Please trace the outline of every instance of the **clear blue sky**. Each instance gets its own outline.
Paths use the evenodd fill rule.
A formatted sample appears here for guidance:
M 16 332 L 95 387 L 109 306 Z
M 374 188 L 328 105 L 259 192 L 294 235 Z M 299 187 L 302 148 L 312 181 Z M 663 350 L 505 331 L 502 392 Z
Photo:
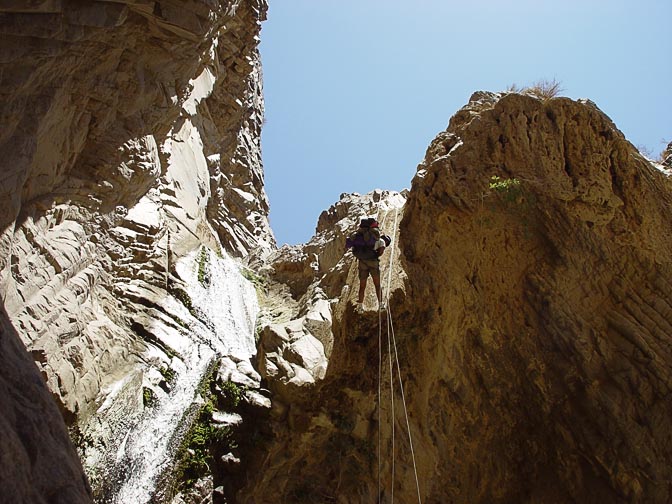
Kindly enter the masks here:
M 408 187 L 430 141 L 446 127 L 449 119 L 476 90 L 502 91 L 512 84 L 523 86 L 544 79 L 561 81 L 564 96 L 593 99 L 634 145 L 647 148 L 656 156 L 663 148 L 662 139 L 672 140 L 672 38 L 669 31 L 672 18 L 672 0 L 509 0 L 270 0 L 269 16 L 262 28 L 261 45 L 267 120 L 262 137 L 266 187 L 271 207 L 270 221 L 279 245 L 305 242 L 312 236 L 318 216 L 345 192 L 365 193 L 375 188 L 399 190 Z

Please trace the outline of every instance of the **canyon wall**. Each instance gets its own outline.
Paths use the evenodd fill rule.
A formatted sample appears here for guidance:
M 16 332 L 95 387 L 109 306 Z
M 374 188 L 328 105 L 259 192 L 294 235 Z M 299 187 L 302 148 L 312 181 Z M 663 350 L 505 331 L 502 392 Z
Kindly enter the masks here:
M 2 300 L 0 354 L 0 496 L 11 502 L 268 502 L 373 502 L 396 497 L 399 502 L 670 502 L 672 449 L 668 428 L 672 322 L 672 218 L 671 147 L 658 165 L 643 158 L 593 102 L 511 93 L 475 93 L 430 145 L 408 191 L 345 195 L 319 217 L 315 236 L 307 244 L 277 249 L 268 222 L 260 149 L 263 104 L 257 34 L 268 9 L 265 0 L 38 0 L 4 2 L 0 9 L 0 160 L 0 296 Z M 356 261 L 342 246 L 363 216 L 376 216 L 393 241 L 381 259 L 383 292 L 389 308 L 381 313 L 369 282 L 362 314 L 354 311 L 358 282 Z M 207 444 L 192 490 L 178 493 L 172 486 L 178 453 L 196 451 L 182 442 L 191 423 L 202 421 Z M 243 257 L 256 269 L 244 278 L 234 257 Z M 230 400 L 237 412 L 219 410 Z
M 646 161 L 592 102 L 565 99 L 536 99 L 530 96 L 474 94 L 468 106 L 452 118 L 448 130 L 433 141 L 414 180 L 401 232 L 414 237 L 404 245 L 405 266 L 417 311 L 400 307 L 398 326 L 414 339 L 414 362 L 426 363 L 408 370 L 419 385 L 411 409 L 423 422 L 417 429 L 427 434 L 422 450 L 429 462 L 426 470 L 445 476 L 448 483 L 427 485 L 427 495 L 457 502 L 537 501 L 552 502 L 665 502 L 670 499 L 669 472 L 672 445 L 664 425 L 672 412 L 668 397 L 671 367 L 672 308 L 668 295 L 672 281 L 672 186 L 669 171 Z
M 303 336 L 292 323 L 267 327 L 261 339 L 259 368 L 273 394 L 271 416 L 274 436 L 255 460 L 257 479 L 238 493 L 241 502 L 264 502 L 270 498 L 290 502 L 373 502 L 378 498 L 427 503 L 522 502 L 669 502 L 672 450 L 667 424 L 672 412 L 670 400 L 672 308 L 668 295 L 672 286 L 672 170 L 645 160 L 593 102 L 515 94 L 476 93 L 429 146 L 404 203 L 393 210 L 379 197 L 380 207 L 347 195 L 320 218 L 332 228 L 333 241 L 321 230 L 311 242 L 321 244 L 327 258 L 343 245 L 342 235 L 364 214 L 379 215 L 382 229 L 395 236 L 381 263 L 383 290 L 389 297 L 389 310 L 379 316 L 370 284 L 363 314 L 354 313 L 357 285 L 356 263 L 349 253 L 320 271 L 321 253 L 308 246 L 276 255 L 271 273 L 287 282 L 307 304 L 317 291 L 331 308 L 329 347 L 325 360 L 309 361 L 310 352 L 296 352 Z M 302 363 L 319 362 L 318 373 L 304 374 L 297 367 Z
M 6 384 L 6 430 L 1 453 L 16 453 L 21 443 L 32 461 L 72 452 L 52 411 L 44 418 L 47 442 L 21 431 L 21 420 L 58 405 L 85 459 L 98 468 L 101 454 L 123 440 L 127 420 L 143 415 L 143 387 L 155 387 L 176 358 L 168 333 L 182 331 L 191 314 L 178 315 L 174 303 L 185 302 L 186 285 L 176 266 L 202 245 L 224 255 L 244 256 L 253 248 L 262 253 L 275 247 L 267 219 L 268 204 L 263 185 L 260 145 L 263 105 L 258 35 L 267 7 L 265 0 L 211 2 L 207 0 L 129 0 L 109 1 L 44 0 L 32 2 L 4 2 L 0 9 L 0 160 L 0 296 L 7 315 L 2 343 L 14 349 L 2 357 L 9 362 L 0 371 Z M 32 472 L 64 476 L 58 486 L 78 485 L 79 496 L 66 502 L 84 502 L 87 491 L 76 458 L 60 467 L 34 463 Z M 28 478 L 3 485 L 15 501 L 39 502 L 61 492 L 46 486 L 32 489 Z M 46 401 L 39 385 L 22 390 L 18 376 L 29 376 L 32 384 L 40 374 L 56 402 Z M 21 342 L 32 359 L 21 356 Z M 2 482 L 15 478 L 8 472 Z

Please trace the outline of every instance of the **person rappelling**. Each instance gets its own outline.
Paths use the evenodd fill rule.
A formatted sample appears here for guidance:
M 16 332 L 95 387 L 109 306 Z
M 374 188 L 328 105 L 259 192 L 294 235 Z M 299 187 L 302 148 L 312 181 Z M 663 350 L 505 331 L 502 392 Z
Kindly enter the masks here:
M 386 247 L 390 245 L 391 241 L 390 237 L 380 233 L 379 224 L 374 218 L 365 218 L 361 220 L 358 230 L 352 235 L 346 239 L 346 251 L 351 248 L 353 254 L 358 260 L 358 268 L 360 284 L 359 289 L 357 306 L 356 308 L 358 313 L 362 313 L 363 309 L 363 303 L 368 276 L 370 275 L 373 281 L 379 305 L 380 311 L 384 311 L 386 307 L 382 295 L 380 283 L 380 264 L 379 259 Z

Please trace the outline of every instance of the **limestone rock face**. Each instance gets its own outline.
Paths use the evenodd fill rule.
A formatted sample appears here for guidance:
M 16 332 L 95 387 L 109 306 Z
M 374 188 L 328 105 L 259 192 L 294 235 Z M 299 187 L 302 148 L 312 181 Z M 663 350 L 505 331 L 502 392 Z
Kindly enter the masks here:
M 3 502 L 60 503 L 91 503 L 91 491 L 57 408 L 29 354 L 28 355 L 18 335 L 3 308 L 0 313 L 0 432 L 1 438 L 0 463 L 0 494 Z
M 361 219 L 369 216 L 380 217 L 396 205 L 402 205 L 407 192 L 401 192 L 375 190 L 363 196 L 357 193 L 341 195 L 340 200 L 319 216 L 315 234 L 307 244 L 292 246 L 284 246 L 268 256 L 267 263 L 271 265 L 269 275 L 275 280 L 289 286 L 294 297 L 301 297 L 312 283 L 319 280 L 321 285 L 327 292 L 328 297 L 336 298 L 343 284 L 330 282 L 336 271 L 342 273 L 344 264 L 340 264 L 344 256 L 345 239 L 356 230 Z
M 5 2 L 0 8 L 0 195 L 0 296 L 12 325 L 28 350 L 73 432 L 96 432 L 96 446 L 108 446 L 127 427 L 126 422 L 143 414 L 142 385 L 155 386 L 157 367 L 166 368 L 174 351 L 162 327 L 177 331 L 192 317 L 174 306 L 179 301 L 185 302 L 183 278 L 175 271 L 176 264 L 202 245 L 235 256 L 274 248 L 274 239 L 267 222 L 268 204 L 264 189 L 259 141 L 264 112 L 257 36 L 268 7 L 265 0 L 212 2 L 208 0 L 172 1 L 78 1 Z M 29 414 L 20 401 L 14 406 L 20 414 Z M 15 501 L 31 499 L 17 493 Z
M 315 267 L 281 271 L 298 292 L 313 277 L 308 290 L 330 291 L 333 343 L 323 378 L 289 385 L 292 365 L 268 365 L 265 377 L 273 393 L 271 415 L 274 437 L 257 455 L 254 473 L 262 476 L 238 492 L 240 502 L 288 501 L 295 502 L 370 502 L 393 495 L 401 502 L 416 502 L 415 464 L 422 502 L 669 502 L 672 452 L 667 424 L 672 412 L 669 396 L 672 307 L 667 297 L 672 287 L 672 179 L 645 160 L 594 103 L 560 98 L 545 100 L 518 94 L 476 93 L 429 147 L 413 181 L 407 203 L 395 212 L 400 220 L 393 245 L 382 258 L 383 283 L 396 336 L 388 348 L 388 322 L 371 309 L 375 299 L 370 285 L 363 314 L 355 314 L 356 266 L 349 260 L 318 278 Z M 284 353 L 292 340 L 291 326 L 266 328 L 260 355 Z M 415 457 L 411 454 L 395 365 L 388 364 L 389 355 L 398 357 Z M 395 377 L 394 407 L 391 401 L 389 374 Z M 379 326 L 383 351 L 379 358 Z
M 408 391 L 420 436 L 421 472 L 437 471 L 449 476 L 449 485 L 426 481 L 428 501 L 478 502 L 531 500 L 550 502 L 601 501 L 624 502 L 667 502 L 670 498 L 669 471 L 672 447 L 663 422 L 672 412 L 665 385 L 670 379 L 671 306 L 667 299 L 672 281 L 672 242 L 672 181 L 646 161 L 593 103 L 560 98 L 544 101 L 521 95 L 476 94 L 467 108 L 453 118 L 447 131 L 433 142 L 414 180 L 401 230 L 404 262 L 415 307 L 401 306 L 398 327 L 407 335 L 412 381 Z
M 367 288 L 363 315 L 355 314 L 353 309 L 358 289 L 358 271 L 356 261 L 350 252 L 344 253 L 345 238 L 357 229 L 360 219 L 367 216 L 377 216 L 382 232 L 392 236 L 392 244 L 380 260 L 385 292 L 401 298 L 405 295 L 405 273 L 400 269 L 398 241 L 406 194 L 389 191 L 375 191 L 365 195 L 342 195 L 340 201 L 320 216 L 315 237 L 305 245 L 293 247 L 293 257 L 313 257 L 313 267 L 287 269 L 288 248 L 284 248 L 268 257 L 274 260 L 269 267 L 270 277 L 285 280 L 292 288 L 292 295 L 297 296 L 302 286 L 309 285 L 299 300 L 299 316 L 287 322 L 266 325 L 259 341 L 257 364 L 265 384 L 272 394 L 269 424 L 273 431 L 269 442 L 265 442 L 256 450 L 252 448 L 245 453 L 248 474 L 258 474 L 254 485 L 245 485 L 236 494 L 239 502 L 265 502 L 271 500 L 291 502 L 320 502 L 331 499 L 337 502 L 367 502 L 377 500 L 371 463 L 375 452 L 374 405 L 375 390 L 378 306 L 371 281 Z
M 299 315 L 286 322 L 268 324 L 264 327 L 258 346 L 257 363 L 261 374 L 275 395 L 275 408 L 282 409 L 281 402 L 291 403 L 309 387 L 324 382 L 334 349 L 333 312 L 343 310 L 342 304 L 349 298 L 350 288 L 355 287 L 355 297 L 358 283 L 356 263 L 351 253 L 345 253 L 345 238 L 355 232 L 362 218 L 374 215 L 380 222 L 382 231 L 392 233 L 398 226 L 401 216 L 400 211 L 406 200 L 406 193 L 376 190 L 365 195 L 353 194 L 343 194 L 338 202 L 320 215 L 314 237 L 306 244 L 282 248 L 266 257 L 270 264 L 266 266 L 270 279 L 288 285 L 291 293 L 299 302 Z

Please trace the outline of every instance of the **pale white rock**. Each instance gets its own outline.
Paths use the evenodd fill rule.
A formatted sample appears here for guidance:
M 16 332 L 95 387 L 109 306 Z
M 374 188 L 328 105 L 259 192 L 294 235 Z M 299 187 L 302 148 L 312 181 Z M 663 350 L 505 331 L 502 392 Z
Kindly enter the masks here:
M 278 324 L 272 324 L 265 327 L 262 335 L 260 343 L 263 348 L 270 352 L 274 351 L 285 346 L 290 340 L 290 336 L 284 325 Z
M 271 399 L 254 390 L 249 390 L 245 392 L 245 397 L 248 403 L 253 406 L 264 409 L 271 409 L 272 405 Z
M 241 424 L 243 420 L 239 414 L 216 411 L 213 411 L 212 416 L 212 420 L 215 425 L 219 428 L 224 427 L 228 427 L 237 426 Z
M 254 368 L 250 360 L 245 359 L 238 362 L 237 367 L 238 371 L 249 377 L 251 379 L 258 384 L 261 379 L 261 377 L 257 371 Z
M 300 338 L 304 333 L 304 318 L 297 318 L 299 319 L 294 319 L 284 325 L 287 332 L 290 336 L 290 340 L 295 340 L 293 339 Z
M 301 387 L 315 383 L 315 379 L 311 373 L 307 370 L 301 366 L 294 364 L 290 364 L 293 371 L 293 374 L 287 383 L 297 387 Z
M 237 364 L 228 356 L 223 356 L 220 361 L 220 366 L 218 370 L 217 381 L 224 382 L 228 381 L 232 373 L 237 371 Z
M 164 147 L 165 151 L 169 154 L 166 178 L 169 187 L 175 191 L 175 196 L 173 201 L 178 202 L 186 220 L 191 221 L 202 217 L 210 192 L 208 167 L 206 159 L 203 153 L 203 141 L 198 130 L 189 119 L 185 119 L 177 131 L 172 132 Z
M 333 346 L 333 334 L 331 330 L 332 319 L 331 306 L 329 302 L 325 299 L 319 299 L 312 307 L 306 316 L 303 323 L 306 330 L 321 342 L 324 349 L 324 353 L 327 358 L 330 356 Z
M 283 357 L 289 362 L 300 366 L 309 372 L 315 381 L 322 379 L 324 376 L 328 362 L 324 353 L 324 348 L 321 342 L 311 334 L 307 334 L 292 343 L 283 353 Z
M 209 96 L 214 88 L 216 80 L 216 76 L 210 68 L 206 67 L 197 78 L 190 80 L 189 83 L 192 87 L 192 91 L 188 99 L 184 102 L 183 107 L 184 110 L 188 115 L 193 116 L 197 114 L 197 107 L 200 102 Z
M 275 378 L 279 376 L 280 370 L 276 363 L 277 361 L 277 354 L 267 354 L 261 361 L 261 369 L 260 367 L 262 377 L 267 378 Z
M 141 227 L 148 229 L 158 229 L 162 227 L 164 220 L 161 215 L 160 203 L 154 200 L 152 196 L 146 195 L 141 198 L 139 202 L 129 210 L 126 216 L 126 220 L 132 222 Z
M 259 386 L 259 381 L 252 378 L 236 369 L 228 370 L 223 373 L 220 372 L 217 379 L 223 382 L 231 382 L 237 385 L 254 388 Z
M 226 465 L 231 464 L 235 465 L 240 464 L 241 460 L 237 457 L 232 454 L 234 453 L 227 453 L 221 457 L 222 463 L 223 461 Z

